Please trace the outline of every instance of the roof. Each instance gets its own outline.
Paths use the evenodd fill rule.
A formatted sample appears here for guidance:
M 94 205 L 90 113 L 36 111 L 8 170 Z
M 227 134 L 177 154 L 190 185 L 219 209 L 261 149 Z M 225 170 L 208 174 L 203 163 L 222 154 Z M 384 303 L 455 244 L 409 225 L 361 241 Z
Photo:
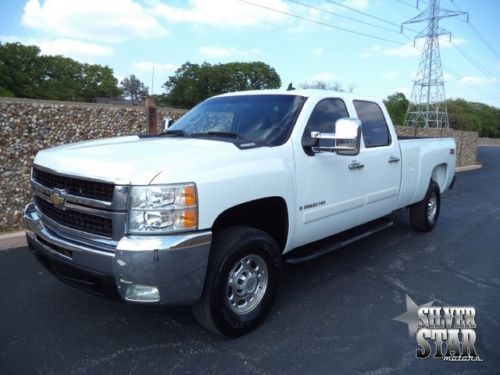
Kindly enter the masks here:
M 360 95 L 353 93 L 342 92 L 330 90 L 314 89 L 297 89 L 288 91 L 284 89 L 272 89 L 270 90 L 255 90 L 234 92 L 218 95 L 216 97 L 234 96 L 245 95 L 294 95 L 308 97 L 315 97 L 318 99 L 325 98 L 338 97 L 347 100 L 364 100 L 376 102 L 381 102 L 381 100 L 376 98 Z

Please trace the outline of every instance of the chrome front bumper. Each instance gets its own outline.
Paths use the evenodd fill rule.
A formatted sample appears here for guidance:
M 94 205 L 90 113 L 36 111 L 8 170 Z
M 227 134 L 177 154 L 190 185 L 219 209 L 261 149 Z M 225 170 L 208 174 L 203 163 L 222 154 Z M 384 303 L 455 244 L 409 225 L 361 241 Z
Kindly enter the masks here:
M 44 223 L 34 204 L 30 203 L 25 209 L 26 233 L 29 247 L 41 262 L 61 281 L 97 294 L 108 295 L 116 293 L 125 301 L 158 304 L 190 304 L 199 299 L 202 295 L 207 267 L 212 235 L 210 231 L 160 236 L 126 236 L 119 240 L 114 251 L 95 248 L 86 243 L 68 238 L 56 232 Z M 140 293 L 148 290 L 151 293 Z

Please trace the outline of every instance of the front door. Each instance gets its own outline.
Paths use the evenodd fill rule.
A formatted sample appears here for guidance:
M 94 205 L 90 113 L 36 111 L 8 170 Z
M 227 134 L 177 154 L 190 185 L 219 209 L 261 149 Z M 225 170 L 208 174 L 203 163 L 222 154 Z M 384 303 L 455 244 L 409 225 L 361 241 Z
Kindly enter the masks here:
M 332 152 L 312 153 L 311 149 L 300 145 L 294 145 L 295 149 L 296 177 L 297 181 L 296 186 L 297 207 L 292 208 L 296 211 L 295 239 L 294 245 L 299 246 L 312 241 L 332 235 L 357 225 L 361 217 L 366 193 L 364 170 L 350 167 L 351 163 L 359 161 L 360 156 L 339 155 Z M 309 137 L 311 131 L 318 131 L 324 133 L 332 133 L 337 119 L 350 116 L 343 100 L 338 98 L 328 98 L 320 101 L 313 110 L 309 118 L 303 137 Z M 330 140 L 319 140 L 326 146 Z

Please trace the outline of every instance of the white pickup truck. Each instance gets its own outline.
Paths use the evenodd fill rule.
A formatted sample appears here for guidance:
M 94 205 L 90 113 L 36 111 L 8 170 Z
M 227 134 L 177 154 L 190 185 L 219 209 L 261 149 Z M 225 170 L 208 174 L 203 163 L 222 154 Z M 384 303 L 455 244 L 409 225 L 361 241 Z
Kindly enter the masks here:
M 297 262 L 309 259 L 381 229 L 391 223 L 379 220 L 399 208 L 409 208 L 411 224 L 418 231 L 430 231 L 435 226 L 440 210 L 440 195 L 452 185 L 455 172 L 455 143 L 453 139 L 399 139 L 382 102 L 349 94 L 319 90 L 271 90 L 227 94 L 210 98 L 192 109 L 162 134 L 129 136 L 76 143 L 44 150 L 37 154 L 32 171 L 33 201 L 25 209 L 28 244 L 36 257 L 61 281 L 97 294 L 114 295 L 125 301 L 147 304 L 190 304 L 198 321 L 209 330 L 228 336 L 242 335 L 256 327 L 269 311 L 276 293 L 284 261 Z

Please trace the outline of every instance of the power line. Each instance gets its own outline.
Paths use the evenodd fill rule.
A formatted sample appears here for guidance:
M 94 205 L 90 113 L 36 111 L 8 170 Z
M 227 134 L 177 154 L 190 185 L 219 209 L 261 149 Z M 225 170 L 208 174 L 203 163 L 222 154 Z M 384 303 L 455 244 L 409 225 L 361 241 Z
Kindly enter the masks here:
M 331 0 L 324 0 L 326 1 L 333 4 L 338 6 L 355 12 L 363 15 L 367 17 L 372 18 L 391 25 L 395 26 L 399 28 L 401 26 L 400 25 L 391 21 L 383 19 L 379 17 L 370 14 L 359 10 L 338 2 Z
M 374 27 L 391 32 L 395 33 L 400 34 L 400 32 L 396 30 L 385 27 L 368 22 L 364 21 L 351 17 L 343 15 L 321 8 L 307 4 L 305 4 L 299 1 L 295 0 L 288 0 L 288 1 L 296 4 L 328 14 L 346 19 L 363 24 Z
M 323 26 L 330 28 L 339 30 L 374 39 L 385 41 L 389 43 L 396 44 L 400 46 L 404 46 L 406 44 L 392 40 L 354 31 L 340 27 L 316 20 L 312 19 L 288 12 L 280 10 L 263 5 L 254 3 L 250 1 L 246 0 L 236 0 L 246 4 L 264 9 L 273 12 L 285 15 L 305 21 Z M 495 96 L 490 93 L 483 91 L 476 87 L 463 82 L 463 85 L 467 86 L 478 93 L 482 96 L 486 98 L 491 98 Z M 444 64 L 442 64 L 446 71 L 456 78 L 458 80 L 462 80 L 464 77 Z M 406 35 L 402 34 L 408 41 L 413 40 Z M 412 46 L 420 52 L 422 52 L 414 45 Z M 383 20 L 384 22 L 389 23 L 390 21 Z M 364 12 L 358 11 L 363 14 Z M 299 1 L 294 1 L 297 3 Z M 365 14 L 369 16 L 371 15 Z
M 334 29 L 340 30 L 346 32 L 366 37 L 373 39 L 384 41 L 389 43 L 396 44 L 400 45 L 400 42 L 360 32 L 344 28 L 323 22 L 305 17 L 299 15 L 284 11 L 273 8 L 263 5 L 255 3 L 245 0 L 236 0 L 243 3 L 271 11 L 280 14 L 286 15 L 309 22 L 317 24 Z
M 495 74 L 485 67 L 471 56 L 463 49 L 457 45 L 453 43 L 450 44 L 465 58 L 486 76 L 486 77 L 491 76 L 495 76 Z
M 396 0 L 399 2 L 408 6 L 413 7 L 411 8 L 416 8 L 416 5 L 413 5 L 405 1 L 401 0 Z
M 500 60 L 500 55 L 495 49 L 488 41 L 472 24 L 473 23 L 468 22 L 468 24 L 471 29 L 491 52 L 495 55 L 496 58 Z M 450 0 L 451 2 L 457 10 L 461 10 L 455 3 L 453 0 Z
M 462 82 L 465 77 L 450 67 L 444 64 L 442 64 L 444 69 L 458 81 L 462 81 L 461 84 L 468 87 L 477 93 L 481 96 L 487 99 L 497 98 L 497 94 L 493 94 L 485 91 L 484 90 L 466 83 L 467 82 Z

